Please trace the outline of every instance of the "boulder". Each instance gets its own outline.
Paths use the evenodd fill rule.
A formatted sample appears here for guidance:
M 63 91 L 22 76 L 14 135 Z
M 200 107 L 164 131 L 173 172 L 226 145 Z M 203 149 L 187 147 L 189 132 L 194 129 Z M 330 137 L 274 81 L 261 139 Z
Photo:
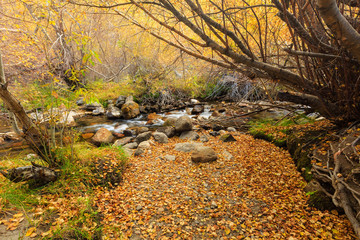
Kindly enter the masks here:
M 164 126 L 166 127 L 160 127 L 155 131 L 160 132 L 161 132 L 165 134 L 167 134 L 165 135 L 169 138 L 174 137 L 176 132 L 174 127 L 168 126 Z
M 204 146 L 202 147 L 198 147 L 193 151 L 191 156 L 191 160 L 196 163 L 201 163 L 212 162 L 217 160 L 217 155 L 213 149 L 209 147 L 204 147 Z
M 134 142 L 130 143 L 129 143 L 123 146 L 125 148 L 132 149 L 136 149 L 138 147 L 138 143 Z
M 114 119 L 119 118 L 122 116 L 121 111 L 118 107 L 112 106 L 110 108 L 109 106 L 106 112 L 106 117 L 110 119 Z
M 179 118 L 178 118 L 175 123 L 175 129 L 178 133 L 179 132 L 191 131 L 193 127 L 191 118 L 187 116 L 183 116 Z
M 123 113 L 123 117 L 126 119 L 131 119 L 137 117 L 140 113 L 139 106 L 136 102 L 132 101 L 129 101 L 124 104 L 123 104 L 121 108 L 121 112 Z
M 105 109 L 101 106 L 102 107 L 99 107 L 92 111 L 92 115 L 96 116 L 101 115 L 105 113 Z
M 140 134 L 136 137 L 135 142 L 139 143 L 138 144 L 144 141 L 146 141 L 150 139 L 152 135 L 153 134 L 149 131 L 147 132 L 145 132 Z
M 92 140 L 96 145 L 105 144 L 111 143 L 114 139 L 114 137 L 110 131 L 108 129 L 104 128 L 100 128 L 95 134 L 92 138 Z
M 163 143 L 168 143 L 168 138 L 166 134 L 161 132 L 155 132 L 154 131 L 153 136 L 156 142 Z
M 119 108 L 121 108 L 124 103 L 125 105 L 126 97 L 127 96 L 119 96 L 116 101 L 115 106 Z
M 195 105 L 191 111 L 191 114 L 196 115 L 202 113 L 204 110 L 204 106 L 202 105 Z
M 199 134 L 195 133 L 197 132 L 191 131 L 185 131 L 187 132 L 182 132 L 179 138 L 182 139 L 192 140 L 196 140 L 200 138 Z
M 220 139 L 221 141 L 226 142 L 233 142 L 238 141 L 230 134 L 225 134 L 221 136 Z
M 102 104 L 101 104 L 97 102 L 93 103 L 87 104 L 85 106 L 85 110 L 90 111 L 92 111 L 98 108 L 103 107 Z
M 175 126 L 175 122 L 178 120 L 175 118 L 167 118 L 164 123 L 163 126 L 169 126 L 174 127 Z
M 116 140 L 114 144 L 112 145 L 115 146 L 123 146 L 129 143 L 130 143 L 133 138 L 131 137 L 124 137 L 124 138 Z
M 195 150 L 195 148 L 203 146 L 203 144 L 201 143 L 192 143 L 186 142 L 188 143 L 179 143 L 175 145 L 175 149 L 176 151 L 185 152 L 190 152 L 194 150 Z

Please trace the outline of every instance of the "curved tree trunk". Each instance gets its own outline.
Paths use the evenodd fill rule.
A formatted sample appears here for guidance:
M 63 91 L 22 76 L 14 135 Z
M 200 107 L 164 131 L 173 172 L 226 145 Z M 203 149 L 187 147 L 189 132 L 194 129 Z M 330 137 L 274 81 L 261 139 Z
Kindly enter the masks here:
M 24 109 L 18 100 L 9 92 L 7 86 L 9 85 L 6 81 L 4 73 L 1 52 L 0 54 L 0 96 L 5 106 L 16 118 L 22 127 L 23 133 L 23 137 L 30 146 L 35 153 L 36 153 L 46 162 L 52 167 L 55 163 L 55 162 L 50 151 L 48 137 L 45 133 L 40 132 L 40 131 L 34 124 L 30 118 L 26 113 Z
M 360 35 L 351 25 L 346 19 L 340 12 L 335 0 L 317 0 L 317 5 L 322 18 L 327 25 L 332 31 L 335 35 L 336 39 L 340 40 L 344 45 L 345 48 L 350 51 L 351 54 L 360 62 Z

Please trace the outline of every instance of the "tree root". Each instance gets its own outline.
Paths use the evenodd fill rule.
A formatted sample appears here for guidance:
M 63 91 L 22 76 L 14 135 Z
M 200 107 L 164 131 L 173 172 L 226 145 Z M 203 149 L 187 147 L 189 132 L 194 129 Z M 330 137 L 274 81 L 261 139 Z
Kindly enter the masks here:
M 312 158 L 314 162 L 312 171 L 315 179 L 320 183 L 326 183 L 332 186 L 331 192 L 324 190 L 325 194 L 331 197 L 335 206 L 342 208 L 351 223 L 358 238 L 360 238 L 360 164 L 359 154 L 360 144 L 360 124 L 356 124 L 340 134 L 341 142 L 330 144 L 330 152 L 325 156 L 318 153 L 319 149 L 315 149 Z M 323 167 L 317 166 L 321 164 Z

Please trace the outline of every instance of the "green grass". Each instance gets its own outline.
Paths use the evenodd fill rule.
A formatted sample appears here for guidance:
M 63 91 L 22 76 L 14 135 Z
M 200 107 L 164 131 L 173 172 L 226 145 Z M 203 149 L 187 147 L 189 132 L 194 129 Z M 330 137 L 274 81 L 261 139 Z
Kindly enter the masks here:
M 308 123 L 313 123 L 314 120 L 304 115 L 300 114 L 292 117 L 286 117 L 280 120 L 274 119 L 262 119 L 254 121 L 249 122 L 250 126 L 249 133 L 256 138 L 263 139 L 273 143 L 277 146 L 282 147 L 286 147 L 286 142 L 287 138 L 292 131 L 295 126 L 302 125 Z
M 61 173 L 57 181 L 35 189 L 30 189 L 27 183 L 13 183 L 4 178 L 0 184 L 0 212 L 17 211 L 21 211 L 30 212 L 37 208 L 43 209 L 43 213 L 38 218 L 35 222 L 36 227 L 43 222 L 47 222 L 47 228 L 44 230 L 52 232 L 43 239 L 101 239 L 102 226 L 101 225 L 101 217 L 94 204 L 96 193 L 100 188 L 111 188 L 115 186 L 121 181 L 123 169 L 125 168 L 127 158 L 122 148 L 120 147 L 105 146 L 97 148 L 87 143 L 81 142 L 61 148 L 57 148 L 55 151 L 57 158 L 61 159 L 62 165 L 58 170 Z M 14 158 L 7 158 L 2 161 L 2 169 L 21 166 L 29 165 L 29 162 L 24 160 L 25 156 L 20 154 Z M 61 218 L 62 222 L 57 222 Z

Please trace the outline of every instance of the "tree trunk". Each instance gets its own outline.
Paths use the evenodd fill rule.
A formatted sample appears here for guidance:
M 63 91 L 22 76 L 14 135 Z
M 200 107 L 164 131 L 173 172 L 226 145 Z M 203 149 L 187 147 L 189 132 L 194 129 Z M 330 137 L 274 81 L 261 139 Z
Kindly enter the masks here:
M 9 111 L 14 114 L 16 118 L 22 127 L 23 133 L 23 137 L 30 146 L 34 152 L 38 154 L 44 161 L 48 163 L 50 167 L 56 166 L 56 162 L 50 150 L 48 138 L 47 134 L 40 131 L 35 125 L 25 111 L 18 100 L 9 92 L 7 87 L 8 85 L 5 78 L 3 66 L 1 52 L 0 54 L 0 97 L 3 101 L 5 106 Z
M 321 16 L 327 25 L 332 31 L 335 35 L 336 39 L 340 40 L 344 45 L 345 48 L 360 62 L 360 35 L 351 25 L 346 19 L 340 12 L 335 0 L 317 0 L 317 4 Z

